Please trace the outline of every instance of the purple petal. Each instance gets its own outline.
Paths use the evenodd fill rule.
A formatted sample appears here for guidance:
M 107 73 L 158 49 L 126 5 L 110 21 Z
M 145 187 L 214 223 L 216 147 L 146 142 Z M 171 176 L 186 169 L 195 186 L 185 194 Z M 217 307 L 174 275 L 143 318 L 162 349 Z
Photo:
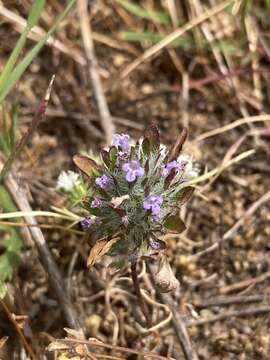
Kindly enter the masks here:
M 144 170 L 141 166 L 137 171 L 136 169 L 136 175 L 139 176 L 143 176 L 144 174 Z
M 143 208 L 147 210 L 149 210 L 151 208 L 151 204 L 149 204 L 149 203 L 146 199 L 143 203 Z
M 126 179 L 128 182 L 132 182 L 136 179 L 136 175 L 135 175 L 134 171 L 128 171 L 126 174 Z
M 122 169 L 124 172 L 128 172 L 130 168 L 130 167 L 129 163 L 124 163 L 122 167 Z

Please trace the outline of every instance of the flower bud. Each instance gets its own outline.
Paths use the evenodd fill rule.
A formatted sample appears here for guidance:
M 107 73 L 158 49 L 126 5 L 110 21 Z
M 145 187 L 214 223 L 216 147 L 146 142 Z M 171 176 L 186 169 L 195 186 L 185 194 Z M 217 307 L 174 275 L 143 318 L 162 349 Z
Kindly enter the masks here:
M 167 257 L 163 255 L 161 258 L 158 266 L 158 270 L 154 278 L 155 284 L 160 292 L 169 292 L 175 290 L 179 287 L 179 282 L 175 276 L 169 263 Z

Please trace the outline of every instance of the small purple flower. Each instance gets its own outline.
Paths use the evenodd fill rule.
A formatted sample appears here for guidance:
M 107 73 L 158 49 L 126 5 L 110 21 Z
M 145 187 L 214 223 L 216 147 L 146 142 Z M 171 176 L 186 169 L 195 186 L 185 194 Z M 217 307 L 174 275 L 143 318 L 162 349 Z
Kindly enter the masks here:
M 125 177 L 128 182 L 133 182 L 136 178 L 144 175 L 144 170 L 140 165 L 139 161 L 137 160 L 132 160 L 128 162 L 123 164 L 122 169 L 126 174 L 126 176 Z
M 169 175 L 172 170 L 175 169 L 177 172 L 181 170 L 182 168 L 181 164 L 179 163 L 175 160 L 174 160 L 170 162 L 165 165 L 165 167 L 163 164 L 161 171 L 161 175 L 165 177 Z
M 83 229 L 84 230 L 86 231 L 87 230 L 95 223 L 94 219 L 90 218 L 91 217 L 87 217 L 85 218 L 80 222 Z
M 112 141 L 113 146 L 120 147 L 121 149 L 124 153 L 128 153 L 129 149 L 129 135 L 125 134 L 114 134 L 113 137 L 113 143 Z
M 102 205 L 102 201 L 98 198 L 94 198 L 94 199 L 91 203 L 91 207 L 94 208 L 100 208 Z
M 104 175 L 100 176 L 102 177 L 97 177 L 95 181 L 96 185 L 100 187 L 101 189 L 105 189 L 107 188 L 109 184 L 109 180 L 108 176 Z
M 154 221 L 159 221 L 160 219 L 160 207 L 163 202 L 163 197 L 158 195 L 150 195 L 144 200 L 143 204 L 143 208 L 146 210 L 150 210 Z
M 149 246 L 150 244 L 151 248 L 155 250 L 159 250 L 161 248 L 161 244 L 160 242 L 155 240 L 151 238 L 149 241 Z

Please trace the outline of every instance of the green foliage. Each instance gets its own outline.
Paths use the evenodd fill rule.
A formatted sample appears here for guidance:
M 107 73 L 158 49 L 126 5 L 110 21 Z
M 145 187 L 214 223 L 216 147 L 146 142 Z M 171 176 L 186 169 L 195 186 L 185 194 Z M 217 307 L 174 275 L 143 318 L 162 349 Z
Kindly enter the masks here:
M 46 43 L 49 38 L 55 31 L 60 23 L 66 16 L 74 4 L 76 0 L 70 0 L 68 4 L 63 12 L 58 18 L 55 23 L 44 36 L 23 58 L 15 67 L 19 55 L 20 55 L 23 48 L 29 32 L 36 23 L 40 15 L 44 5 L 44 1 L 35 0 L 29 14 L 26 27 L 18 41 L 3 70 L 1 74 L 0 81 L 0 103 L 2 103 L 8 94 L 23 74 L 32 61 L 37 56 L 39 52 Z
M 0 79 L 0 95 L 8 85 L 10 75 L 21 52 L 23 48 L 28 35 L 33 26 L 35 26 L 39 18 L 44 6 L 45 2 L 44 0 L 38 0 L 34 1 L 29 13 L 26 27 L 22 33 L 7 62 L 1 74 Z
M 2 250 L 2 254 L 0 256 L 0 298 L 3 298 L 5 296 L 6 290 L 5 282 L 11 279 L 13 273 L 17 268 L 20 262 L 20 254 L 22 247 L 22 241 L 18 230 L 10 226 L 0 224 L 0 245 Z M 5 212 L 12 212 L 17 210 L 10 196 L 4 187 L 5 186 L 0 186 L 0 199 L 1 209 Z
M 2 106 L 3 122 L 3 129 L 1 133 L 0 134 L 0 151 L 2 151 L 5 155 L 9 155 L 14 149 L 16 140 L 17 116 L 17 110 L 16 106 L 12 106 L 11 111 L 7 111 L 4 106 Z
M 153 21 L 154 22 L 161 24 L 170 24 L 170 17 L 166 12 L 147 9 L 131 1 L 127 0 L 115 0 L 128 11 L 132 14 L 138 17 Z
M 137 42 L 142 44 L 142 45 L 147 42 L 151 44 L 153 44 L 157 43 L 163 39 L 166 35 L 159 34 L 154 32 L 144 31 L 145 32 L 129 31 L 124 31 L 119 33 L 120 38 L 121 38 L 126 41 L 133 42 Z M 190 48 L 194 46 L 194 42 L 192 36 L 188 35 L 185 35 L 180 37 L 173 42 L 172 42 L 171 46 L 175 48 L 179 47 L 187 49 Z

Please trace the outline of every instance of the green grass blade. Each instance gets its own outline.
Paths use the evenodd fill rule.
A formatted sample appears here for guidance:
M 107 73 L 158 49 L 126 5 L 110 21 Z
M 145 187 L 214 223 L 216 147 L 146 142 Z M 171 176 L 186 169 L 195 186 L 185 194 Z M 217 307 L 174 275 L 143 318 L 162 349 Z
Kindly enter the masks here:
M 0 76 L 0 94 L 8 85 L 9 77 L 15 65 L 19 55 L 26 41 L 28 34 L 31 29 L 37 22 L 43 9 L 45 2 L 44 0 L 35 0 L 30 10 L 27 22 L 27 25 L 16 44 Z
M 1 245 L 4 249 L 4 252 L 0 256 L 0 299 L 5 296 L 6 292 L 5 282 L 11 279 L 14 270 L 16 270 L 20 262 L 20 254 L 22 247 L 22 240 L 20 236 L 20 232 L 15 228 L 11 228 L 7 226 L 0 226 L 0 233 L 4 233 L 3 241 L 1 241 Z M 10 195 L 7 191 L 4 186 L 0 185 L 0 201 L 1 207 L 4 212 L 13 212 L 17 210 L 12 200 Z M 14 220 L 19 222 L 19 219 Z
M 45 4 L 45 0 L 35 0 L 30 10 L 27 21 L 29 29 L 36 25 L 38 21 Z
M 150 20 L 157 23 L 164 24 L 170 24 L 170 19 L 169 15 L 165 12 L 159 11 L 150 10 L 146 9 L 135 3 L 128 0 L 115 0 L 128 11 L 134 15 L 142 18 Z
M 145 42 L 149 42 L 154 44 L 157 43 L 162 40 L 165 36 L 157 33 L 151 32 L 140 32 L 124 31 L 119 33 L 119 37 L 124 40 L 126 41 L 133 42 L 138 42 L 142 44 Z M 175 40 L 170 46 L 175 47 L 190 48 L 194 46 L 194 42 L 191 36 L 187 35 L 186 36 L 182 36 L 182 37 Z
M 11 124 L 9 132 L 10 145 L 11 151 L 13 151 L 15 146 L 16 140 L 16 133 L 18 120 L 17 111 L 17 106 L 15 105 L 13 105 L 11 111 Z
M 16 44 L 16 45 L 8 59 L 7 63 L 6 63 L 2 72 L 0 76 L 0 93 L 4 91 L 4 90 L 8 85 L 9 76 L 12 71 L 14 67 L 18 57 L 26 41 L 29 30 L 30 29 L 26 28 L 21 35 L 19 39 Z
M 14 86 L 19 79 L 30 64 L 37 55 L 44 45 L 48 39 L 54 32 L 60 23 L 65 17 L 71 9 L 75 2 L 75 0 L 70 0 L 67 6 L 63 12 L 58 18 L 55 23 L 50 29 L 44 37 L 31 49 L 19 64 L 15 67 L 10 76 L 8 84 L 2 92 L 0 87 L 0 103 L 2 103 L 5 98 L 10 91 Z

